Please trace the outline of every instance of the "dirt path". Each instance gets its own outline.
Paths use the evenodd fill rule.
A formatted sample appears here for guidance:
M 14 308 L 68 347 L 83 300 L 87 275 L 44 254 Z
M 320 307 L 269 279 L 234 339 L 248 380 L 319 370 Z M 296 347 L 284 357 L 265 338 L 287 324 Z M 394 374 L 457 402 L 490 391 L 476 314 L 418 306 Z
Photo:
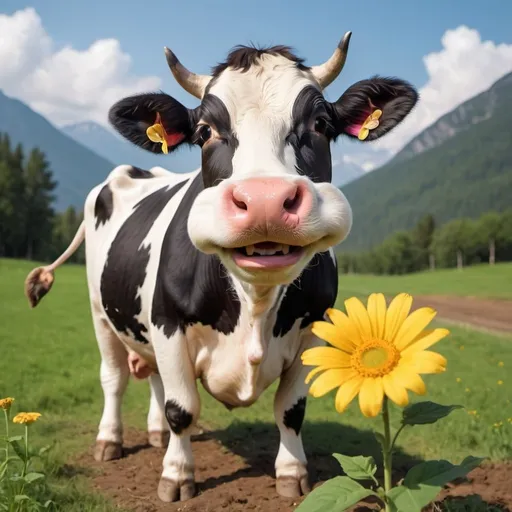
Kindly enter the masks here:
M 149 447 L 145 433 L 129 430 L 125 435 L 125 455 L 122 459 L 106 463 L 95 463 L 92 458 L 92 449 L 77 460 L 76 465 L 94 470 L 93 487 L 112 498 L 119 505 L 135 512 L 237 512 L 245 511 L 262 512 L 292 512 L 301 500 L 279 498 L 274 491 L 273 464 L 278 441 L 277 433 L 273 430 L 255 432 L 247 429 L 244 442 L 235 441 L 230 450 L 219 440 L 227 436 L 225 432 L 203 434 L 193 438 L 193 449 L 196 462 L 196 478 L 199 490 L 198 496 L 185 503 L 165 504 L 159 501 L 156 495 L 163 455 L 165 450 Z M 487 503 L 502 506 L 501 510 L 512 510 L 512 464 L 500 464 L 474 470 L 470 475 L 470 480 L 445 490 L 440 497 L 479 494 Z M 313 481 L 319 483 L 339 473 L 339 468 L 330 455 L 310 455 L 309 462 L 314 474 Z M 375 505 L 358 506 L 353 512 L 367 512 L 375 509 Z M 397 472 L 402 476 L 407 468 L 399 467 Z
M 439 318 L 475 327 L 499 332 L 512 334 L 512 301 L 474 298 L 470 297 L 432 296 L 414 296 L 414 307 L 430 306 L 437 310 Z

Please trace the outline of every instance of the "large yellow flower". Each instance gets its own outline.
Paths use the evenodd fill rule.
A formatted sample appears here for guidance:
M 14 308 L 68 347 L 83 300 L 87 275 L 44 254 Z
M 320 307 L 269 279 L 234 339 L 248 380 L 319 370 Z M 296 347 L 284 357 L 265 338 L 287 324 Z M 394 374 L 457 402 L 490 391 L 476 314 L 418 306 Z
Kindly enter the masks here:
M 0 408 L 8 411 L 11 408 L 12 404 L 15 400 L 14 398 L 10 397 L 5 397 L 7 398 L 0 399 Z
M 424 330 L 437 313 L 429 307 L 420 308 L 409 315 L 412 304 L 412 296 L 404 293 L 395 296 L 388 308 L 383 294 L 371 294 L 366 308 L 360 300 L 354 297 L 344 301 L 348 315 L 336 309 L 328 309 L 326 313 L 332 323 L 321 321 L 313 323 L 312 333 L 330 343 L 333 347 L 318 347 L 307 350 L 302 354 L 303 365 L 316 366 L 306 377 L 307 384 L 314 376 L 318 376 L 311 386 L 310 395 L 320 397 L 338 387 L 335 404 L 337 411 L 342 413 L 358 394 L 361 411 L 366 417 L 375 417 L 381 411 L 384 395 L 400 406 L 406 406 L 409 400 L 408 389 L 422 396 L 427 390 L 420 375 L 445 372 L 447 361 L 442 355 L 426 350 L 450 333 L 445 329 Z
M 22 424 L 31 424 L 38 420 L 41 416 L 41 414 L 37 412 L 21 412 L 16 415 L 13 419 L 14 424 L 15 423 Z

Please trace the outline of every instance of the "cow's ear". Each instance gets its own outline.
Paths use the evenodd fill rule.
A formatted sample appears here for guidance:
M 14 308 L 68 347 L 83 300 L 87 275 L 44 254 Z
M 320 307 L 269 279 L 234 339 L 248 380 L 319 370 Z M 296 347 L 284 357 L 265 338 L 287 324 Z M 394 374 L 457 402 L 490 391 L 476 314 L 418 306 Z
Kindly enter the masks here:
M 374 140 L 384 135 L 395 127 L 408 115 L 415 105 L 418 99 L 418 93 L 412 85 L 402 80 L 394 78 L 387 78 L 375 77 L 370 79 L 358 82 L 351 86 L 333 105 L 335 113 L 335 123 L 338 134 L 344 134 L 362 141 L 369 141 Z
M 191 143 L 191 137 L 194 129 L 193 112 L 172 97 L 163 93 L 152 93 L 128 97 L 121 100 L 112 106 L 109 112 L 109 121 L 120 134 L 134 144 L 153 153 L 169 153 L 184 143 Z

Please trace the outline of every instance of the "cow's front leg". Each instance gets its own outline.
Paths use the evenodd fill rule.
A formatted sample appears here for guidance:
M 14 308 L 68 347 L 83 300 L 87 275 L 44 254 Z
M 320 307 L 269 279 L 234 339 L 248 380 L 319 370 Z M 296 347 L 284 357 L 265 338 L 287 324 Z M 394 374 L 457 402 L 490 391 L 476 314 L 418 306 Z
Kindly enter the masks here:
M 185 337 L 177 333 L 169 339 L 161 330 L 155 331 L 153 338 L 156 357 L 165 395 L 164 412 L 171 430 L 167 451 L 163 461 L 163 470 L 158 489 L 158 497 L 165 502 L 190 500 L 195 494 L 194 464 L 191 443 L 191 433 L 200 413 L 200 401 L 196 380 Z
M 315 336 L 306 336 L 293 363 L 281 377 L 280 383 L 275 397 L 274 408 L 275 419 L 280 433 L 280 444 L 278 454 L 275 462 L 276 474 L 276 491 L 282 496 L 294 498 L 309 493 L 311 489 L 307 468 L 307 462 L 301 438 L 301 430 L 305 414 L 307 393 L 309 386 L 305 384 L 305 378 L 309 372 L 308 367 L 303 366 L 300 358 L 301 354 L 305 349 L 320 344 Z
M 160 375 L 153 373 L 149 378 L 151 395 L 150 396 L 150 405 L 147 419 L 148 435 L 149 443 L 155 447 L 168 447 L 170 433 L 168 423 L 164 413 L 165 395 L 162 381 Z

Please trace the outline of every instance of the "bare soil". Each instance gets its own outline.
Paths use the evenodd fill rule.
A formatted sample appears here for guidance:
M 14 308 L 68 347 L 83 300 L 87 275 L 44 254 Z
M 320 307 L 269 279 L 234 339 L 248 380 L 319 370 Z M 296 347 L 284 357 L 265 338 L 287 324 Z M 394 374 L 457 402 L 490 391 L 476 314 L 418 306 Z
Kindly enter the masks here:
M 437 310 L 439 318 L 449 320 L 458 323 L 488 330 L 512 334 L 512 301 L 504 300 L 485 299 L 469 297 L 437 296 L 414 296 L 414 307 L 430 306 Z
M 125 451 L 123 459 L 104 463 L 94 462 L 91 449 L 74 461 L 80 472 L 90 472 L 94 489 L 111 497 L 120 507 L 137 512 L 236 512 L 243 511 L 266 512 L 292 512 L 302 500 L 281 498 L 275 492 L 273 473 L 274 458 L 277 451 L 278 435 L 272 429 L 255 430 L 245 427 L 245 440 L 237 436 L 229 447 L 224 444 L 227 437 L 226 432 L 208 432 L 193 437 L 193 448 L 196 464 L 196 479 L 199 493 L 196 497 L 186 502 L 167 504 L 159 501 L 156 492 L 165 450 L 148 446 L 146 433 L 130 429 L 125 435 Z M 459 482 L 446 488 L 437 499 L 441 501 L 447 497 L 480 495 L 484 502 L 497 507 L 501 510 L 512 511 L 512 464 L 490 464 L 472 471 L 468 480 Z M 342 472 L 337 464 L 330 455 L 309 453 L 308 457 L 314 486 Z M 369 502 L 354 508 L 354 512 L 367 512 L 377 509 L 377 504 Z M 398 478 L 404 475 L 408 467 L 398 464 L 397 470 Z

